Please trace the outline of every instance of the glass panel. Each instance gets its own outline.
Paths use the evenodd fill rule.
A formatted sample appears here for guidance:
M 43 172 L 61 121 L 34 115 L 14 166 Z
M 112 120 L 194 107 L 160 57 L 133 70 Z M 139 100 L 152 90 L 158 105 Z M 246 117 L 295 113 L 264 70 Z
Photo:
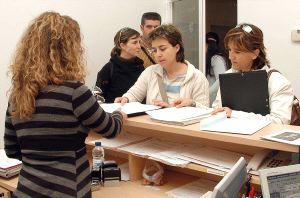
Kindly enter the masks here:
M 182 34 L 183 38 L 185 53 L 186 60 L 187 60 L 197 68 L 199 68 L 199 54 L 203 54 L 202 53 L 202 46 L 199 53 L 199 1 L 197 0 L 180 0 L 178 1 L 174 0 L 172 4 L 172 18 L 173 24 L 177 27 L 178 27 Z M 202 66 L 201 65 L 200 70 L 202 70 Z

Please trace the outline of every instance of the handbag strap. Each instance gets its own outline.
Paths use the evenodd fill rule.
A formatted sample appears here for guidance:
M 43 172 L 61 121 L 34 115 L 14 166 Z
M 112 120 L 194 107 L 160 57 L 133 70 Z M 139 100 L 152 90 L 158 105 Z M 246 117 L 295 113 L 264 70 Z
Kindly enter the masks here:
M 281 73 L 279 71 L 275 69 L 272 69 L 267 72 L 268 80 L 273 72 L 276 72 Z M 299 106 L 299 100 L 294 94 L 293 105 L 294 106 Z
M 164 102 L 168 103 L 168 98 L 163 84 L 162 77 L 158 75 L 157 76 L 158 84 L 160 93 L 163 101 Z

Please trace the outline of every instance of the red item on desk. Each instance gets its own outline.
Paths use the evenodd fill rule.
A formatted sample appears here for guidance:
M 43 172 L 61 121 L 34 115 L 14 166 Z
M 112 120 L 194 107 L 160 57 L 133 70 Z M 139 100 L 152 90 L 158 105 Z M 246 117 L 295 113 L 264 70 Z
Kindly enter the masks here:
M 254 198 L 255 192 L 255 190 L 253 186 L 252 186 L 250 191 L 249 194 L 248 198 Z

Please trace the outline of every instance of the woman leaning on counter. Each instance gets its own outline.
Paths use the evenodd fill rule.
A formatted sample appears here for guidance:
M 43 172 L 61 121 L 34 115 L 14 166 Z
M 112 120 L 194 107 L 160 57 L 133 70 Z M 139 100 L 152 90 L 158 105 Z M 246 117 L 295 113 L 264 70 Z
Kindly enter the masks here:
M 190 63 L 185 60 L 183 43 L 181 34 L 175 26 L 171 25 L 163 25 L 156 28 L 150 33 L 149 38 L 150 38 L 155 59 L 158 64 L 147 67 L 142 73 L 135 84 L 121 97 L 116 98 L 115 102 L 119 102 L 124 103 L 137 101 L 141 102 L 146 96 L 146 103 L 165 107 L 172 106 L 196 106 L 198 107 L 203 106 L 207 107 L 209 104 L 209 93 L 208 82 L 204 75 Z M 166 95 L 166 97 L 162 96 L 159 86 L 161 84 Z
M 81 41 L 80 27 L 77 22 L 68 16 L 64 16 L 54 12 L 45 12 L 33 20 L 24 34 L 16 51 L 15 58 L 10 68 L 10 72 L 12 76 L 12 84 L 9 99 L 9 104 L 6 114 L 4 141 L 5 151 L 8 157 L 20 159 L 23 163 L 14 197 L 91 197 L 90 169 L 86 154 L 85 139 L 91 129 L 106 137 L 111 138 L 119 134 L 126 114 L 117 111 L 110 114 L 105 113 L 99 105 L 89 89 L 84 85 L 85 71 Z

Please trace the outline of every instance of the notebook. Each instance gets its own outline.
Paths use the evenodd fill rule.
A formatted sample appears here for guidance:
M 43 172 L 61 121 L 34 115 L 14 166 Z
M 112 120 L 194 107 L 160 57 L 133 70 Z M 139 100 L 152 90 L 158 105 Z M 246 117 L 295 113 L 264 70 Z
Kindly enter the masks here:
M 268 82 L 267 73 L 265 70 L 257 70 L 259 71 L 254 71 L 238 73 L 230 73 L 220 74 L 219 76 L 222 105 L 224 107 L 228 107 L 234 110 L 236 110 L 248 112 L 252 112 L 257 114 L 266 115 L 270 113 L 269 104 Z

